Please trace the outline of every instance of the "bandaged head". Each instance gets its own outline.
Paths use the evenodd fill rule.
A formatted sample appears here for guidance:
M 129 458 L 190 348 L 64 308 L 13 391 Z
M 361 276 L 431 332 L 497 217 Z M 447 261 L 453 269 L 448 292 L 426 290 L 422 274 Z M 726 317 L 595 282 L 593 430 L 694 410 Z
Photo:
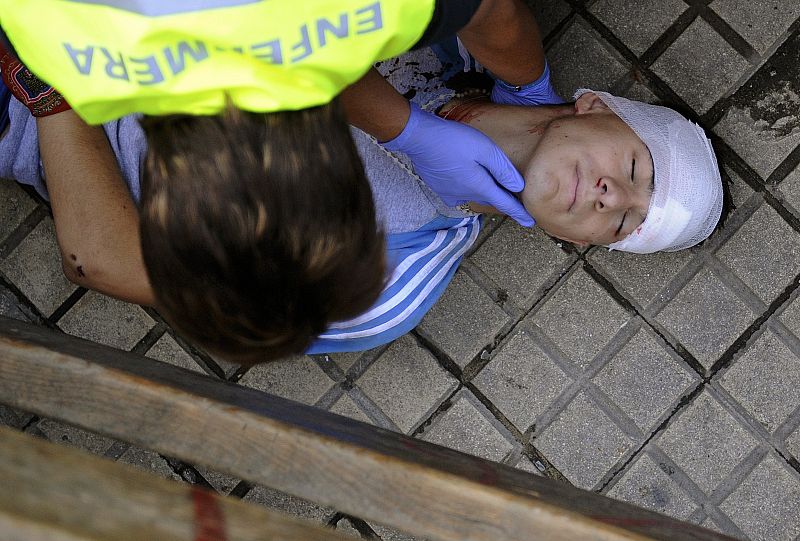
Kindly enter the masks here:
M 691 247 L 706 239 L 714 230 L 721 216 L 723 200 L 722 182 L 714 151 L 702 128 L 688 120 L 672 109 L 617 97 L 604 92 L 581 89 L 573 95 L 576 100 L 586 92 L 593 92 L 636 133 L 649 149 L 654 164 L 654 188 L 647 215 L 643 223 L 625 238 L 609 245 L 608 249 L 639 253 L 651 253 L 659 251 L 675 251 Z

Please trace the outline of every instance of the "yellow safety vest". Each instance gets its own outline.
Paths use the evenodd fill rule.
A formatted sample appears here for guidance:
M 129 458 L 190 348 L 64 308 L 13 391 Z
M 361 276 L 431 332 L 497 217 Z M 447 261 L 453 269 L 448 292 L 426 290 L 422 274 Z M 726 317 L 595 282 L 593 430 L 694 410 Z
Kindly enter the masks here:
M 375 61 L 395 56 L 409 49 L 419 40 L 433 16 L 434 0 L 0 0 L 0 24 L 21 58 L 31 70 L 60 91 L 83 119 L 95 125 L 136 111 L 154 115 L 174 113 L 213 114 L 220 112 L 228 100 L 241 109 L 256 111 L 295 110 L 327 103 L 347 86 L 360 78 Z

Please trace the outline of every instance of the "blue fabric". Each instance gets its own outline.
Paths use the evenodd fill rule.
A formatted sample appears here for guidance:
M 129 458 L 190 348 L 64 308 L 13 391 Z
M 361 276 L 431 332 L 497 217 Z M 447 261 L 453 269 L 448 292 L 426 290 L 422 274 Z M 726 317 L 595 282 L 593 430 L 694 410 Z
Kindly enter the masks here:
M 440 297 L 452 279 L 465 253 L 474 242 L 480 230 L 480 216 L 462 219 L 439 217 L 417 231 L 388 235 L 387 242 L 389 264 L 394 270 L 388 284 L 372 308 L 360 316 L 349 321 L 335 324 L 315 341 L 305 353 L 314 354 L 366 350 L 391 342 L 416 327 L 425 314 Z

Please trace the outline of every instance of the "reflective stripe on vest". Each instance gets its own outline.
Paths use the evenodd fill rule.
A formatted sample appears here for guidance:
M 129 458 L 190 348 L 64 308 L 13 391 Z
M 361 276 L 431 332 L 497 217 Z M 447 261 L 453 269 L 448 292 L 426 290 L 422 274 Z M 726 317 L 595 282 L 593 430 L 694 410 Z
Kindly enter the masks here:
M 420 39 L 432 16 L 435 0 L 4 0 L 0 0 L 0 24 L 22 59 L 32 71 L 59 90 L 85 121 L 96 124 L 137 111 L 154 115 L 174 113 L 215 114 L 223 109 L 228 99 L 239 108 L 252 111 L 295 110 L 327 103 L 347 86 L 360 78 L 375 61 L 393 57 L 409 49 Z

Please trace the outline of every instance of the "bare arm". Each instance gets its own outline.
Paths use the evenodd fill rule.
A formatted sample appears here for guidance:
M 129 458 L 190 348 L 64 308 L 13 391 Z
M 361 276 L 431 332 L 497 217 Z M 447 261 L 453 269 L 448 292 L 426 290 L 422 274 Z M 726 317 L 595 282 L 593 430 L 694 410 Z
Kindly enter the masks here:
M 143 262 L 140 245 L 138 212 L 121 175 L 115 158 L 102 127 L 86 125 L 72 110 L 37 119 L 41 159 L 44 166 L 64 272 L 68 279 L 76 284 L 126 301 L 144 305 L 153 305 L 154 297 Z
M 408 101 L 391 86 L 376 69 L 371 68 L 362 78 L 342 92 L 340 99 L 345 109 L 348 122 L 383 142 L 393 139 L 403 130 L 409 117 L 410 109 Z
M 497 77 L 512 85 L 524 85 L 536 80 L 544 72 L 545 56 L 538 27 L 531 11 L 521 0 L 483 0 L 478 10 L 468 24 L 458 34 L 468 51 Z

